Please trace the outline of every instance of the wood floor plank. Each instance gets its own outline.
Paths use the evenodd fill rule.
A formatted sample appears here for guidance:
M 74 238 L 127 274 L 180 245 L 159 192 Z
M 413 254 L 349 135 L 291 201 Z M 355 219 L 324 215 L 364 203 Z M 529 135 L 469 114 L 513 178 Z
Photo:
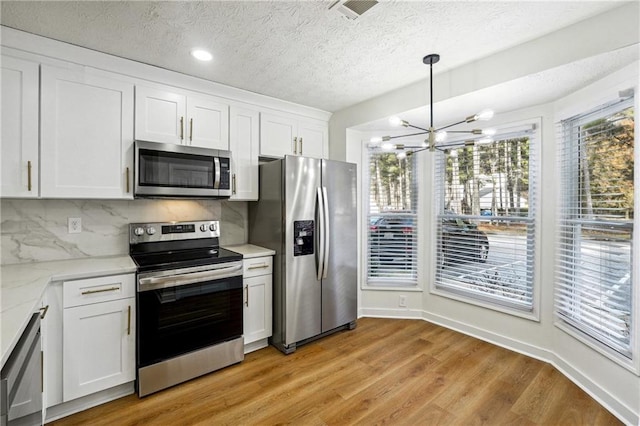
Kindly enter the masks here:
M 287 356 L 270 347 L 248 354 L 243 362 L 141 399 L 131 395 L 57 421 L 52 425 L 130 426 L 135 425 L 185 426 L 202 425 L 263 425 L 286 424 L 318 426 L 362 424 L 425 425 L 621 425 L 615 417 L 550 365 L 436 325 L 419 320 L 403 320 L 362 318 L 355 330 L 341 332 L 299 347 L 295 353 Z

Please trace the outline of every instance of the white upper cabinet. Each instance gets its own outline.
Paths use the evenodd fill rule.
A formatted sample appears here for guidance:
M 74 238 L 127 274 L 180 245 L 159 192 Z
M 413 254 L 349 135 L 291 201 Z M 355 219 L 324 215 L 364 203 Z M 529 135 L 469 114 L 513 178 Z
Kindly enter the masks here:
M 325 158 L 328 153 L 328 128 L 326 123 L 319 124 L 314 122 L 309 122 L 301 120 L 298 125 L 298 149 L 300 155 L 317 158 Z
M 72 65 L 65 69 L 42 64 L 41 84 L 41 196 L 51 198 L 132 198 L 131 185 L 132 181 L 133 103 L 133 85 L 116 79 L 116 75 Z
M 309 121 L 301 120 L 288 116 L 262 113 L 260 127 L 260 155 L 268 157 L 282 157 L 286 155 L 300 155 L 319 158 L 324 158 L 328 141 L 328 131 L 326 123 L 317 123 Z
M 152 88 L 143 86 L 136 86 L 135 121 L 135 139 L 156 142 L 191 145 L 207 148 L 229 150 L 229 106 L 214 97 L 203 96 L 189 96 L 168 90 Z
M 259 165 L 258 161 L 259 147 L 259 113 L 253 110 L 239 107 L 231 106 L 230 111 L 230 149 L 232 153 L 232 163 L 231 167 L 232 179 L 232 191 L 231 200 L 257 200 L 259 195 L 258 186 L 258 169 Z
M 39 164 L 38 141 L 39 111 L 38 107 L 39 95 L 39 64 L 3 55 L 1 61 L 1 170 L 0 197 L 38 197 L 38 178 Z

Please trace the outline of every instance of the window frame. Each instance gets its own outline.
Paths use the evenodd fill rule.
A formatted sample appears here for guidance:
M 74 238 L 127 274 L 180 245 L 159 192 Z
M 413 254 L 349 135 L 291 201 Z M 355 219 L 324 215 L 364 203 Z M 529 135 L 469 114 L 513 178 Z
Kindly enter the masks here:
M 434 266 L 428 291 L 432 294 L 483 308 L 536 322 L 540 321 L 541 286 L 539 282 L 540 278 L 540 253 L 541 217 L 540 211 L 541 189 L 542 129 L 542 117 L 536 117 L 523 120 L 496 125 L 495 141 L 510 139 L 502 136 L 512 133 L 518 129 L 533 128 L 533 132 L 529 135 L 530 143 L 529 149 L 530 161 L 529 177 L 534 176 L 536 180 L 533 184 L 535 188 L 530 199 L 530 205 L 537 209 L 537 213 L 531 217 L 531 223 L 533 227 L 532 286 L 531 292 L 532 298 L 531 309 L 524 310 L 501 304 L 484 297 L 474 297 L 466 293 L 448 290 L 437 285 L 437 245 L 440 240 L 438 233 L 438 218 L 444 207 L 444 188 L 436 188 L 438 180 L 439 161 L 444 161 L 444 154 L 436 155 L 433 164 L 435 208 L 430 209 L 433 217 L 431 247 L 432 255 L 430 259 Z M 457 142 L 453 141 L 446 144 L 455 146 Z M 458 146 L 463 145 L 464 141 L 458 141 Z
M 413 292 L 422 292 L 422 279 L 424 266 L 420 259 L 421 253 L 424 253 L 423 240 L 424 230 L 423 206 L 425 195 L 421 190 L 423 186 L 425 166 L 423 156 L 417 155 L 412 157 L 415 169 L 412 174 L 413 181 L 412 186 L 416 189 L 414 210 L 416 230 L 415 241 L 415 279 L 409 280 L 386 280 L 382 278 L 370 280 L 368 263 L 369 259 L 369 217 L 375 213 L 370 213 L 370 156 L 369 142 L 362 141 L 362 169 L 362 228 L 363 232 L 362 245 L 362 272 L 361 289 L 366 290 L 381 290 Z M 422 142 L 407 138 L 404 143 L 411 144 L 418 144 Z M 383 153 L 395 153 L 392 151 L 379 151 Z
M 563 317 L 559 310 L 556 294 L 559 290 L 559 281 L 560 267 L 557 261 L 555 269 L 553 314 L 554 326 L 571 336 L 583 344 L 603 355 L 617 364 L 637 374 L 640 372 L 640 312 L 640 261 L 636 260 L 640 247 L 640 238 L 632 234 L 638 231 L 639 218 L 635 214 L 632 222 L 630 255 L 631 263 L 629 270 L 631 274 L 631 322 L 630 340 L 628 356 L 617 350 L 595 336 L 586 332 Z M 579 140 L 573 139 L 569 141 L 564 139 L 564 131 L 562 123 L 572 120 L 587 122 L 597 120 L 600 116 L 595 116 L 587 121 L 584 117 L 603 108 L 619 105 L 620 110 L 630 106 L 634 108 L 634 213 L 640 206 L 640 147 L 637 143 L 640 129 L 639 115 L 640 99 L 636 86 L 634 90 L 634 98 L 630 105 L 624 105 L 619 99 L 598 97 L 589 107 L 581 107 L 573 106 L 571 114 L 556 120 L 558 146 L 557 150 L 559 159 L 563 154 L 567 143 L 572 144 L 570 148 L 582 148 Z M 565 202 L 562 198 L 564 188 L 558 188 L 558 210 L 556 220 L 556 236 L 563 229 L 561 209 Z M 572 194 L 578 194 L 579 180 L 578 175 L 575 187 L 570 190 Z M 571 219 L 574 228 L 585 223 L 578 219 Z M 561 243 L 560 238 L 555 238 L 554 245 L 558 251 Z M 566 202 L 575 204 L 579 201 L 575 198 Z M 574 247 L 578 239 L 574 237 L 571 240 Z M 561 168 L 560 161 L 556 167 Z M 574 171 L 575 176 L 580 172 Z

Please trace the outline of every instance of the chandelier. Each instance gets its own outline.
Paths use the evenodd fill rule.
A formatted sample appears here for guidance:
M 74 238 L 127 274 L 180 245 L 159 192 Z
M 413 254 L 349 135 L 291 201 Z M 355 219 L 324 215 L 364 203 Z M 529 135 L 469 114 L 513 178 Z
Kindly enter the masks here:
M 376 146 L 381 143 L 380 148 L 387 150 L 392 150 L 401 151 L 396 154 L 398 158 L 403 158 L 414 153 L 425 150 L 434 151 L 435 149 L 442 150 L 448 146 L 440 144 L 446 141 L 448 133 L 465 134 L 475 135 L 476 139 L 466 140 L 464 145 L 489 143 L 492 142 L 491 136 L 495 134 L 495 129 L 449 130 L 452 127 L 465 123 L 471 123 L 477 121 L 486 121 L 491 119 L 494 114 L 492 110 L 485 110 L 476 114 L 467 117 L 462 120 L 437 128 L 434 127 L 433 110 L 433 64 L 437 63 L 440 59 L 440 54 L 429 54 L 423 58 L 423 63 L 429 65 L 430 73 L 430 125 L 428 129 L 413 125 L 406 121 L 394 116 L 389 119 L 390 124 L 394 126 L 401 126 L 418 130 L 419 132 L 401 135 L 392 136 L 374 137 L 369 141 L 371 145 Z M 420 135 L 428 135 L 422 144 L 418 146 L 413 146 L 396 143 L 391 143 L 392 140 L 401 138 L 418 136 Z

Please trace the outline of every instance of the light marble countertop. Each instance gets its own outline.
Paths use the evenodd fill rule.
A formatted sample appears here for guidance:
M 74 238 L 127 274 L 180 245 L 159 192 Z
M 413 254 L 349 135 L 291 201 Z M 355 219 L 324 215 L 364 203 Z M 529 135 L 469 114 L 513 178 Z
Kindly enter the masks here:
M 41 301 L 47 286 L 51 282 L 136 272 L 136 266 L 129 256 L 94 257 L 60 261 L 38 262 L 4 265 L 0 266 L 0 321 L 1 325 L 0 348 L 2 356 L 2 366 L 6 362 L 33 313 L 39 310 Z
M 224 246 L 223 248 L 242 254 L 244 258 L 251 258 L 267 256 L 275 255 L 275 251 L 273 250 L 249 244 L 241 244 L 237 245 Z

